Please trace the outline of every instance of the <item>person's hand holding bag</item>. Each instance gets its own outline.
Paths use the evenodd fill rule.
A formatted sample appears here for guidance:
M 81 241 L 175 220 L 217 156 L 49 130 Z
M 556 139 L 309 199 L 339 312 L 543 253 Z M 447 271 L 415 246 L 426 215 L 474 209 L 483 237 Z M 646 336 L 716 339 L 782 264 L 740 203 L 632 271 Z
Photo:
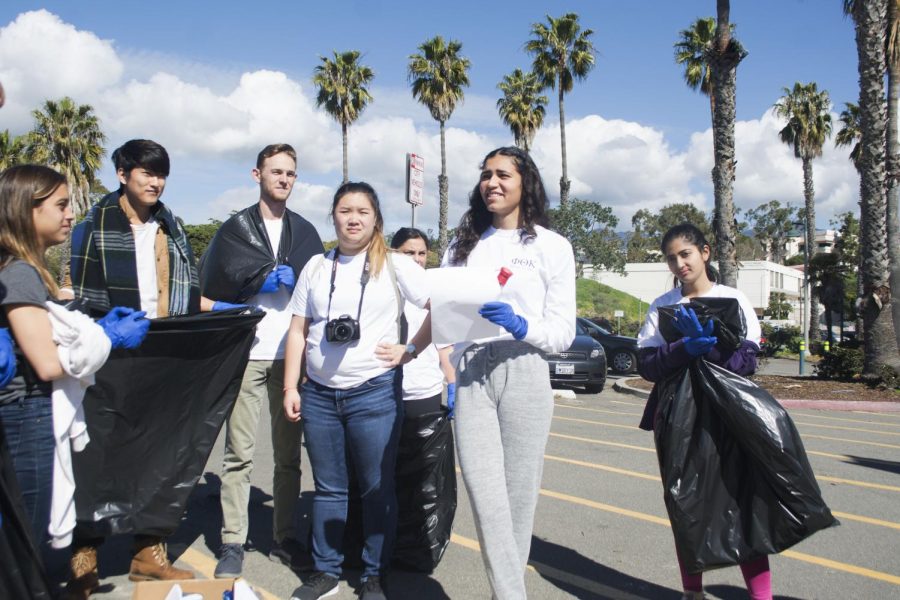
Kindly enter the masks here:
M 704 333 L 704 328 L 700 323 L 695 311 L 691 308 L 680 305 L 675 312 L 672 322 L 673 326 L 686 338 L 693 338 L 710 335 L 712 331 L 710 328 L 709 333 Z M 706 324 L 712 325 L 711 321 Z
M 272 293 L 278 291 L 279 281 L 279 276 L 277 268 L 274 269 L 268 274 L 259 291 L 259 293 Z
M 118 306 L 113 308 L 102 318 L 97 322 L 103 329 L 112 344 L 112 348 L 124 348 L 129 349 L 138 348 L 146 336 L 150 326 L 150 321 L 145 318 L 146 311 L 136 311 L 127 307 Z
M 16 369 L 16 360 L 13 348 L 12 339 L 8 329 L 4 328 L 0 328 L 0 389 L 9 384 L 11 380 L 15 377 Z
M 288 291 L 292 291 L 296 284 L 296 277 L 292 268 L 290 265 L 282 264 L 276 267 L 276 271 L 278 282 L 282 286 L 286 287 Z
M 516 314 L 508 303 L 502 302 L 486 302 L 479 310 L 480 315 L 491 322 L 502 327 L 512 334 L 516 340 L 522 340 L 528 332 L 528 324 L 527 320 Z

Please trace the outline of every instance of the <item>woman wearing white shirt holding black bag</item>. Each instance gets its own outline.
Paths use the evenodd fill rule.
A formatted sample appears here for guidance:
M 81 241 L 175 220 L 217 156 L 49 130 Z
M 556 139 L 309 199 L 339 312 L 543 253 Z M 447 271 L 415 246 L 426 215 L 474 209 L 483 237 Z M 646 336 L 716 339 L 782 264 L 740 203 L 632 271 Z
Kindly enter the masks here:
M 335 194 L 331 212 L 339 245 L 320 259 L 311 259 L 300 275 L 289 308 L 294 315 L 286 339 L 284 408 L 289 421 L 304 420 L 304 431 L 316 489 L 312 513 L 313 556 L 316 572 L 291 596 L 299 600 L 311 600 L 336 593 L 344 555 L 341 548 L 347 512 L 348 470 L 346 457 L 349 453 L 362 495 L 364 547 L 361 597 L 367 600 L 385 599 L 381 583 L 390 560 L 397 519 L 394 473 L 403 410 L 399 364 L 415 358 L 418 349 L 430 344 L 430 319 L 426 318 L 421 331 L 406 345 L 399 344 L 399 315 L 405 300 L 420 308 L 427 308 L 429 296 L 424 271 L 406 256 L 389 254 L 383 238 L 383 221 L 376 193 L 367 183 L 344 183 Z M 304 364 L 307 378 L 298 391 Z
M 504 600 L 526 598 L 524 575 L 530 549 L 533 521 L 542 474 L 543 458 L 553 412 L 553 399 L 545 353 L 563 352 L 574 340 L 576 311 L 574 255 L 569 241 L 547 228 L 547 200 L 540 173 L 529 155 L 517 147 L 504 147 L 490 152 L 482 162 L 480 180 L 470 195 L 470 207 L 462 219 L 442 265 L 490 268 L 516 281 L 505 288 L 498 302 L 487 302 L 479 313 L 511 334 L 486 343 L 456 345 L 456 431 L 458 457 L 475 518 L 483 558 L 495 599 Z

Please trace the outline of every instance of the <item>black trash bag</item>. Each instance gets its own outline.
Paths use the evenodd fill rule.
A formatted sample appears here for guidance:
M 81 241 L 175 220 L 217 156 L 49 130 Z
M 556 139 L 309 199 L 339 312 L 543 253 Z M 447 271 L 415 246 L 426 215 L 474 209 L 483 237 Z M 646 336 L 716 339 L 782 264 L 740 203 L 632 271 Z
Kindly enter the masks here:
M 688 368 L 657 384 L 659 403 L 654 425 L 654 434 L 667 507 L 678 553 L 686 569 L 692 573 L 745 562 L 786 549 L 822 529 L 838 524 L 823 500 L 799 434 L 789 415 L 770 394 L 750 381 L 702 359 L 694 359 Z M 723 329 L 733 333 L 741 327 L 731 316 L 729 321 L 719 321 Z M 661 330 L 671 313 L 660 312 Z
M 40 600 L 49 600 L 53 597 L 50 592 L 51 586 L 48 582 L 39 553 L 33 541 L 31 525 L 26 516 L 22 498 L 12 460 L 6 444 L 4 429 L 0 423 L 0 598 L 7 599 Z
M 283 222 L 282 234 L 277 258 L 270 245 L 258 206 L 254 205 L 235 214 L 220 227 L 201 258 L 199 265 L 199 278 L 201 293 L 206 297 L 228 302 L 241 303 L 258 293 L 267 276 L 277 264 L 291 265 L 298 277 L 303 267 L 311 257 L 323 251 L 320 238 L 310 223 L 295 213 L 287 212 Z
M 457 492 L 453 435 L 447 408 L 440 412 L 424 414 L 417 417 L 404 419 L 401 431 L 396 470 L 396 491 L 398 503 L 398 524 L 391 564 L 396 568 L 419 572 L 430 573 L 438 566 L 449 543 L 457 502 Z M 361 555 L 364 545 L 360 491 L 351 469 L 346 527 L 343 540 L 344 568 L 358 568 L 362 566 Z
M 90 442 L 82 452 L 73 453 L 78 536 L 99 538 L 130 532 L 167 537 L 177 529 L 191 492 L 199 478 L 224 421 L 236 400 L 257 324 L 264 314 L 261 310 L 234 309 L 217 312 L 152 320 L 149 334 L 137 350 L 113 350 L 105 366 L 96 374 L 96 384 L 88 389 L 83 403 Z
M 449 543 L 457 502 L 454 442 L 451 423 L 447 409 L 403 420 L 396 474 L 396 480 L 399 514 L 397 535 L 392 560 L 393 566 L 409 570 L 430 573 L 438 566 Z
M 671 342 L 681 338 L 682 334 L 675 328 L 672 319 L 676 310 L 681 306 L 693 309 L 697 315 L 701 324 L 705 325 L 708 320 L 712 319 L 714 323 L 713 335 L 718 338 L 717 344 L 722 350 L 735 351 L 746 337 L 747 327 L 743 313 L 737 300 L 733 298 L 710 298 L 698 297 L 685 304 L 677 304 L 658 308 L 660 316 L 659 321 L 660 333 L 667 342 Z

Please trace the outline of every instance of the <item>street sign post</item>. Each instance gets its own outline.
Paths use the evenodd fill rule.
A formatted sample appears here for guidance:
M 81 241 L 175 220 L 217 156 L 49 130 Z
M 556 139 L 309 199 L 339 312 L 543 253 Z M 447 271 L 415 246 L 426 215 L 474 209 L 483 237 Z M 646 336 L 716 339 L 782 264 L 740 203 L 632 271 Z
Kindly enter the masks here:
M 614 310 L 614 316 L 617 320 L 617 329 L 616 334 L 620 334 L 621 331 L 620 320 L 623 316 L 624 318 L 624 311 L 622 310 Z
M 406 194 L 407 202 L 412 206 L 412 212 L 411 227 L 415 227 L 415 211 L 417 206 L 421 206 L 424 202 L 424 158 L 413 153 L 407 153 L 406 158 Z

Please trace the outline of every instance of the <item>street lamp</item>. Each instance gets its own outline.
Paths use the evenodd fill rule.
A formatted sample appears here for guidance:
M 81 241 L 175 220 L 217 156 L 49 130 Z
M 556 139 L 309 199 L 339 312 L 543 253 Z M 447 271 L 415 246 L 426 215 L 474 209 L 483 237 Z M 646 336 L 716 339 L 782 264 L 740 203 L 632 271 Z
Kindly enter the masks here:
M 799 356 L 799 375 L 804 375 L 805 354 L 809 344 L 809 328 L 811 324 L 805 323 L 809 318 L 810 313 L 809 298 L 809 276 L 808 272 L 809 268 L 810 241 L 805 220 L 793 222 L 794 227 L 799 229 L 803 232 L 804 246 L 804 268 L 801 298 L 801 325 L 803 328 L 803 342 L 800 349 Z

